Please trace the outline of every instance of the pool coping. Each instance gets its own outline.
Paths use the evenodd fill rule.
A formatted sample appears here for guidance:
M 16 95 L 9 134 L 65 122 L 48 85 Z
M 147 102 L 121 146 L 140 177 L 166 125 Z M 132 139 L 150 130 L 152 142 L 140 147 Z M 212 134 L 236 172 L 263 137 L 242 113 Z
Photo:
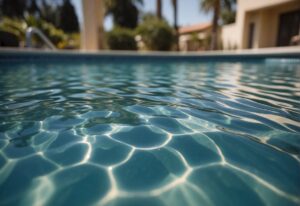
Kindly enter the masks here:
M 52 59 L 68 59 L 77 60 L 71 57 L 76 57 L 87 59 L 91 58 L 96 59 L 112 59 L 110 60 L 126 58 L 131 59 L 136 58 L 149 59 L 185 59 L 189 60 L 193 59 L 195 60 L 208 59 L 212 60 L 216 59 L 237 60 L 258 59 L 273 58 L 293 58 L 300 59 L 300 46 L 292 46 L 294 47 L 266 48 L 261 49 L 239 50 L 235 50 L 227 51 L 229 50 L 216 51 L 194 52 L 170 52 L 148 51 L 113 51 L 109 50 L 93 51 L 71 50 L 50 50 L 28 49 L 4 48 L 0 48 L 0 60 L 23 60 Z

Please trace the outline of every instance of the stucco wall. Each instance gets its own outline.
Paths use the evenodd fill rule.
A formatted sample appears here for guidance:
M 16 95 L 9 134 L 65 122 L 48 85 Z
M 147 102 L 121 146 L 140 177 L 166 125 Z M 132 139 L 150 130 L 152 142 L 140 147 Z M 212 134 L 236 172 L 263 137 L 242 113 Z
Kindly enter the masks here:
M 211 28 L 208 28 L 204 30 L 203 31 L 187 33 L 183 34 L 179 34 L 179 45 L 180 51 L 191 51 L 189 47 L 189 43 L 190 44 L 192 39 L 196 36 L 193 35 L 197 34 L 196 35 L 199 41 L 200 40 L 204 40 L 208 37 L 211 32 Z M 204 49 L 202 48 L 196 48 L 199 49 Z M 199 45 L 198 47 L 200 47 Z
M 255 23 L 255 29 L 253 45 L 254 48 L 271 47 L 276 46 L 277 37 L 279 20 L 279 15 L 282 13 L 295 10 L 300 8 L 300 0 L 238 0 L 237 9 L 236 23 L 231 25 L 225 26 L 222 29 L 222 35 L 223 45 L 225 49 L 229 49 L 229 45 L 236 45 L 238 49 L 244 49 L 248 47 L 248 43 L 249 25 L 251 22 Z
M 286 3 L 291 2 L 298 2 L 298 5 L 300 1 L 298 0 L 238 0 L 238 7 L 239 11 L 240 9 L 244 11 L 248 11 L 261 9 L 270 7 Z
M 95 50 L 102 49 L 103 47 L 103 43 L 104 31 L 103 27 L 104 9 L 104 0 L 82 0 L 83 18 L 83 25 L 81 33 L 81 49 L 86 50 Z
M 222 33 L 221 35 L 223 44 L 223 48 L 229 50 L 238 48 L 237 39 L 239 39 L 237 30 L 238 28 L 235 23 L 233 24 L 226 25 L 222 27 Z
M 300 9 L 300 1 L 297 0 L 283 4 L 273 7 L 268 7 L 255 11 L 251 11 L 246 13 L 245 18 L 245 24 L 243 39 L 243 44 L 242 48 L 247 48 L 247 43 L 248 39 L 249 27 L 250 22 L 254 22 L 256 26 L 255 33 L 254 44 L 254 48 L 275 47 L 277 43 L 278 29 L 279 24 L 280 14 L 295 10 Z

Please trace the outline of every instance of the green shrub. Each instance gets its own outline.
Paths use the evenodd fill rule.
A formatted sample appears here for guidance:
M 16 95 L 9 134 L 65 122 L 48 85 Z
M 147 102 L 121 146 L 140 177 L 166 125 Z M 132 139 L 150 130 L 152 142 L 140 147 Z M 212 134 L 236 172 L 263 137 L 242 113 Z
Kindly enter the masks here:
M 20 41 L 25 39 L 25 31 L 27 27 L 26 23 L 24 21 L 16 19 L 13 19 L 5 17 L 0 21 L 0 31 L 1 31 L 13 34 L 13 35 L 17 36 L 17 37 Z
M 63 49 L 68 48 L 79 48 L 79 44 L 80 40 L 78 33 L 67 34 L 62 30 L 57 28 L 52 24 L 42 19 L 36 18 L 33 16 L 29 15 L 22 19 L 18 19 L 14 18 L 14 19 L 6 17 L 0 20 L 0 31 L 4 32 L 9 33 L 17 37 L 20 42 L 25 42 L 25 32 L 28 27 L 35 27 L 41 30 L 57 48 Z M 43 44 L 40 41 L 39 37 L 33 35 L 33 44 L 39 47 Z
M 18 36 L 15 35 L 15 34 L 8 32 L 4 31 L 0 29 L 0 47 L 4 46 L 5 47 L 18 47 L 19 45 L 19 41 Z
M 52 43 L 58 47 L 58 45 L 65 41 L 66 41 L 67 37 L 63 30 L 56 28 L 53 24 L 46 21 L 42 19 L 38 19 L 33 16 L 30 15 L 25 18 L 25 21 L 28 27 L 35 27 L 40 29 L 49 39 Z
M 147 49 L 152 50 L 166 51 L 171 50 L 172 47 L 175 39 L 175 33 L 171 26 L 165 21 L 157 18 L 144 18 L 144 21 L 138 26 L 137 30 L 137 34 L 141 35 L 143 43 L 144 43 Z
M 223 10 L 221 14 L 222 20 L 223 25 L 230 24 L 235 22 L 236 14 L 236 12 L 231 11 L 227 10 Z
M 106 34 L 106 41 L 109 48 L 109 49 L 116 50 L 137 50 L 137 47 L 136 42 L 134 36 L 134 32 L 131 30 L 124 28 L 118 27 L 116 27 Z

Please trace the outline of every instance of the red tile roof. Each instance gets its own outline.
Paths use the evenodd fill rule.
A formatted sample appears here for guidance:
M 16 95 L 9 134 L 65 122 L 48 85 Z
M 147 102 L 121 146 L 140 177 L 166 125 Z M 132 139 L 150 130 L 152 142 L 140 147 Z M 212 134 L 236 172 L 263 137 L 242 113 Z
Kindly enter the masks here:
M 179 34 L 183 34 L 188 33 L 197 32 L 205 30 L 211 27 L 211 23 L 200 23 L 202 24 L 197 24 L 189 26 L 180 27 L 179 30 Z

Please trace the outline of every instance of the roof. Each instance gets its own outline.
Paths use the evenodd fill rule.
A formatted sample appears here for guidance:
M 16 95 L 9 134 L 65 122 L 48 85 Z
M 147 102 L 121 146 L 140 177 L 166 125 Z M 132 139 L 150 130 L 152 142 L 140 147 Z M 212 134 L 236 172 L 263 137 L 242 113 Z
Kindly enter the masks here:
M 211 27 L 211 23 L 200 23 L 202 24 L 197 24 L 189 26 L 180 27 L 179 30 L 179 34 L 183 34 L 187 33 L 198 32 L 203 31 Z

